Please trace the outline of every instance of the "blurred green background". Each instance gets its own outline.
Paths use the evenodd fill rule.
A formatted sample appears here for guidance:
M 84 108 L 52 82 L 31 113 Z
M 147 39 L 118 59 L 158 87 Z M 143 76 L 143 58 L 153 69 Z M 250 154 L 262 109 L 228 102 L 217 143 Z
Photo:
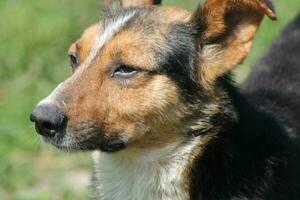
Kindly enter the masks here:
M 13 199 L 23 200 L 46 199 L 87 199 L 89 191 L 88 182 L 91 165 L 90 155 L 86 153 L 78 154 L 69 154 L 61 152 L 48 145 L 41 143 L 28 119 L 29 114 L 37 102 L 49 94 L 55 86 L 69 75 L 67 50 L 71 42 L 78 38 L 84 29 L 98 20 L 100 16 L 101 4 L 99 0 L 74 1 L 70 0 L 0 0 L 0 7 L 1 16 L 0 21 L 0 199 L 6 200 Z M 300 10 L 300 0 L 274 0 L 278 11 L 279 20 L 275 22 L 265 19 L 256 39 L 252 53 L 245 63 L 237 71 L 237 81 L 242 81 L 249 71 L 249 66 L 255 62 L 266 50 L 269 45 L 285 24 L 291 20 Z M 198 0 L 166 0 L 164 4 L 192 9 L 196 7 Z

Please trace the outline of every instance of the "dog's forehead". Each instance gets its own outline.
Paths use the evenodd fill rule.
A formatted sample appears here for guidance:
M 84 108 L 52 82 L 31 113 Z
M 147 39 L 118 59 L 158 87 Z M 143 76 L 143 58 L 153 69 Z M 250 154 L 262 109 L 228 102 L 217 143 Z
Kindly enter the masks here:
M 133 8 L 108 7 L 105 8 L 103 12 L 102 19 L 101 17 L 100 23 L 104 24 L 104 26 L 115 22 L 116 20 L 124 17 L 133 14 L 131 21 L 137 22 L 139 23 L 134 23 L 135 25 L 139 25 L 143 26 L 143 24 L 148 24 L 151 22 L 155 24 L 157 24 L 164 23 L 162 24 L 172 23 L 176 21 L 186 22 L 189 18 L 190 17 L 190 13 L 185 10 L 177 8 L 167 7 L 158 7 L 154 6 L 156 7 Z
M 158 7 L 154 7 L 136 8 L 119 8 L 109 7 L 103 11 L 103 15 L 99 23 L 102 28 L 99 36 L 104 35 L 108 33 L 115 35 L 124 30 L 131 30 L 131 34 L 137 34 L 141 33 L 146 36 L 150 36 L 155 32 L 159 31 L 165 34 L 171 29 L 172 25 L 180 23 L 186 23 L 190 17 L 190 13 L 182 9 L 172 8 Z
M 162 8 L 158 7 L 140 8 L 123 8 L 107 7 L 103 12 L 101 19 L 97 25 L 98 28 L 92 30 L 97 31 L 94 43 L 86 60 L 83 64 L 84 67 L 81 67 L 81 69 L 88 67 L 97 56 L 99 51 L 112 40 L 112 39 L 125 30 L 130 30 L 130 37 L 133 41 L 136 35 L 143 35 L 143 39 L 147 39 L 148 45 L 152 39 L 149 38 L 156 38 L 151 41 L 157 40 L 153 43 L 158 43 L 160 39 L 159 36 L 167 35 L 171 28 L 173 24 L 178 23 L 183 23 L 188 21 L 190 15 L 187 11 L 179 9 L 173 8 Z M 161 41 L 166 38 L 161 37 Z M 159 32 L 161 34 L 156 34 Z
M 184 10 L 172 8 L 151 7 L 139 8 L 121 8 L 109 7 L 104 10 L 103 15 L 99 23 L 101 30 L 99 37 L 110 35 L 114 36 L 122 30 L 135 30 L 130 34 L 141 33 L 151 35 L 155 31 L 160 30 L 160 32 L 166 31 L 170 27 L 175 23 L 182 23 L 188 21 L 190 14 Z

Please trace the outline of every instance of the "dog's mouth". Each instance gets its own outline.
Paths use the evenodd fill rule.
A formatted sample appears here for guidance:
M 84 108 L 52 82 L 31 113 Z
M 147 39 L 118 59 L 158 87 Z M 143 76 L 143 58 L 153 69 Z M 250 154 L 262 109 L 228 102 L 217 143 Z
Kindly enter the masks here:
M 101 130 L 96 130 L 81 129 L 81 132 L 66 129 L 62 131 L 58 132 L 52 137 L 48 137 L 42 136 L 43 141 L 51 144 L 57 148 L 61 150 L 69 152 L 88 151 L 98 150 L 106 152 L 115 152 L 119 151 L 123 149 L 127 146 L 127 141 L 125 137 L 120 134 L 113 136 L 107 136 L 102 134 Z

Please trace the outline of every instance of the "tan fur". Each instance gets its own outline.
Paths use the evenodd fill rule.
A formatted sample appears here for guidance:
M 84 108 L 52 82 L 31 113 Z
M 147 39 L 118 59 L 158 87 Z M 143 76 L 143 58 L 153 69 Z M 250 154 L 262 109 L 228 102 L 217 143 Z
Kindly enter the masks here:
M 257 0 L 209 0 L 197 11 L 195 20 L 202 20 L 202 22 L 207 28 L 202 34 L 201 39 L 204 44 L 204 46 L 202 58 L 198 73 L 198 77 L 204 82 L 212 83 L 217 78 L 224 74 L 235 67 L 243 61 L 248 54 L 251 48 L 253 39 L 258 28 L 263 18 L 264 14 L 267 14 L 270 18 L 275 19 L 275 13 L 261 1 Z

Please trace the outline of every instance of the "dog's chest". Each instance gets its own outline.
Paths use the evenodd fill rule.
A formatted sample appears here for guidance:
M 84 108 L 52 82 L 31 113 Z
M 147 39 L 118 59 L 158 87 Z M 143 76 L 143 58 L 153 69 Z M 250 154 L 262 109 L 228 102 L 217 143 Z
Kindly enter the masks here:
M 189 147 L 182 152 L 182 153 L 170 158 L 172 160 L 148 161 L 147 159 L 135 160 L 128 158 L 122 158 L 100 153 L 95 153 L 94 158 L 95 165 L 94 172 L 94 193 L 95 199 L 106 200 L 158 200 L 156 199 L 165 200 L 185 200 L 189 199 L 189 194 L 187 190 L 184 178 L 184 173 L 188 164 L 188 153 L 193 148 Z

